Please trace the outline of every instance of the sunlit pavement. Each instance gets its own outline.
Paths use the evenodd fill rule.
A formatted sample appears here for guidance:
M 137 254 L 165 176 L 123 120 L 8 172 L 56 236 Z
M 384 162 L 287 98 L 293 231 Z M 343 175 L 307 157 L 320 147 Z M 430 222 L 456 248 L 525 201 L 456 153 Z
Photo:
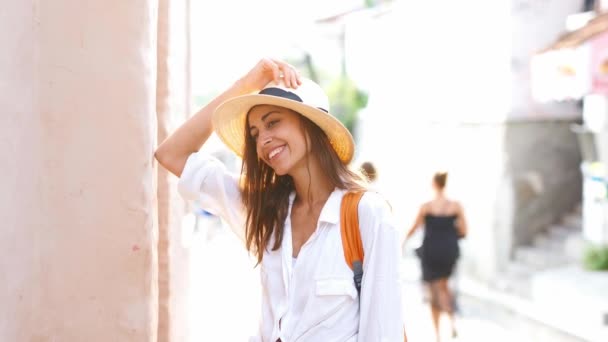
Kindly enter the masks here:
M 420 342 L 435 341 L 429 306 L 423 299 L 423 289 L 420 284 L 420 271 L 417 259 L 413 257 L 403 258 L 402 273 L 405 323 L 409 341 Z M 447 317 L 442 317 L 441 330 L 442 341 L 484 342 L 489 341 L 495 342 L 518 341 L 529 342 L 526 338 L 516 335 L 500 326 L 497 322 L 492 322 L 492 312 L 483 312 L 476 308 L 470 308 L 459 299 L 460 312 L 456 315 L 456 325 L 459 337 L 451 339 L 450 325 Z
M 255 333 L 259 315 L 260 288 L 257 270 L 253 268 L 254 262 L 248 256 L 241 244 L 231 232 L 216 226 L 207 224 L 202 230 L 192 236 L 191 255 L 191 276 L 190 323 L 192 342 L 211 341 L 247 341 L 249 336 Z M 423 302 L 422 290 L 419 284 L 419 269 L 416 261 L 412 256 L 403 259 L 404 306 L 406 328 L 410 342 L 433 342 L 434 338 L 428 305 Z M 453 341 L 476 342 L 528 341 L 511 333 L 492 320 L 492 313 L 475 311 L 467 308 L 462 302 L 461 315 L 457 316 L 458 338 Z M 451 341 L 447 319 L 442 330 L 443 341 Z
M 253 260 L 249 258 L 242 244 L 233 233 L 215 225 L 208 225 L 192 236 L 191 255 L 190 322 L 190 330 L 191 342 L 215 341 L 219 342 L 248 341 L 249 336 L 255 334 L 260 307 L 260 293 L 259 276 Z

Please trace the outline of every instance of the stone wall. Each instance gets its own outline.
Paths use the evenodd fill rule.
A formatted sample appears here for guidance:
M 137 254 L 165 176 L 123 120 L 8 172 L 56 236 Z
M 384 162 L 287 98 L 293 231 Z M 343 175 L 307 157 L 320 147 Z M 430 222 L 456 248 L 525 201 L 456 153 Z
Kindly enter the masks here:
M 570 129 L 568 121 L 542 122 L 511 123 L 507 126 L 505 136 L 505 151 L 510 158 L 505 171 L 512 185 L 515 199 L 514 208 L 516 214 L 513 223 L 514 244 L 519 245 L 529 243 L 534 235 L 559 219 L 581 202 L 582 182 L 580 170 L 581 158 L 576 137 Z

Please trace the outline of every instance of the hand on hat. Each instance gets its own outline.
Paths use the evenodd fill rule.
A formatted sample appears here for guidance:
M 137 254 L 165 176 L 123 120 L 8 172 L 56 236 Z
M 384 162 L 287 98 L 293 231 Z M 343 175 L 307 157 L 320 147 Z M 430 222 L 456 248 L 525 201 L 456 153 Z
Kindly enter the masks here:
M 244 76 L 239 81 L 245 92 L 255 92 L 264 88 L 269 82 L 273 81 L 276 83 L 282 82 L 288 87 L 296 89 L 301 83 L 300 76 L 295 67 L 285 62 L 270 58 L 263 58 Z

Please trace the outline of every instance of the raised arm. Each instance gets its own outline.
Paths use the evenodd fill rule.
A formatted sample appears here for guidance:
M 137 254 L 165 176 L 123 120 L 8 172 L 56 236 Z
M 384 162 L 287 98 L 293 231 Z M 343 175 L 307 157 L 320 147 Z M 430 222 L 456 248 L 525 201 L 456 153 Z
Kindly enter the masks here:
M 180 177 L 188 157 L 193 153 L 198 151 L 207 140 L 213 131 L 212 120 L 212 114 L 219 105 L 230 98 L 258 91 L 271 81 L 279 82 L 281 78 L 288 87 L 296 88 L 300 83 L 299 75 L 293 66 L 279 60 L 264 58 L 253 67 L 250 71 L 180 126 L 177 130 L 160 144 L 155 152 L 155 157 L 160 164 L 173 174 Z

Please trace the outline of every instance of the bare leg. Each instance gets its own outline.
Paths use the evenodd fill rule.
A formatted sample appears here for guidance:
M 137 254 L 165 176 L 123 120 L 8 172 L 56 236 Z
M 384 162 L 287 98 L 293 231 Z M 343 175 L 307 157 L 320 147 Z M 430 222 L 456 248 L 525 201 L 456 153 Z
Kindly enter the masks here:
M 428 284 L 428 287 L 430 291 L 430 303 L 432 318 L 436 339 L 437 342 L 441 341 L 440 340 L 440 335 L 439 326 L 441 310 L 440 301 L 440 290 L 437 281 L 433 281 Z
M 453 305 L 453 296 L 449 288 L 448 278 L 443 278 L 437 281 L 439 289 L 440 294 L 440 304 L 443 311 L 447 313 L 450 321 L 452 333 L 452 337 L 457 337 L 457 332 L 455 326 L 454 314 Z

